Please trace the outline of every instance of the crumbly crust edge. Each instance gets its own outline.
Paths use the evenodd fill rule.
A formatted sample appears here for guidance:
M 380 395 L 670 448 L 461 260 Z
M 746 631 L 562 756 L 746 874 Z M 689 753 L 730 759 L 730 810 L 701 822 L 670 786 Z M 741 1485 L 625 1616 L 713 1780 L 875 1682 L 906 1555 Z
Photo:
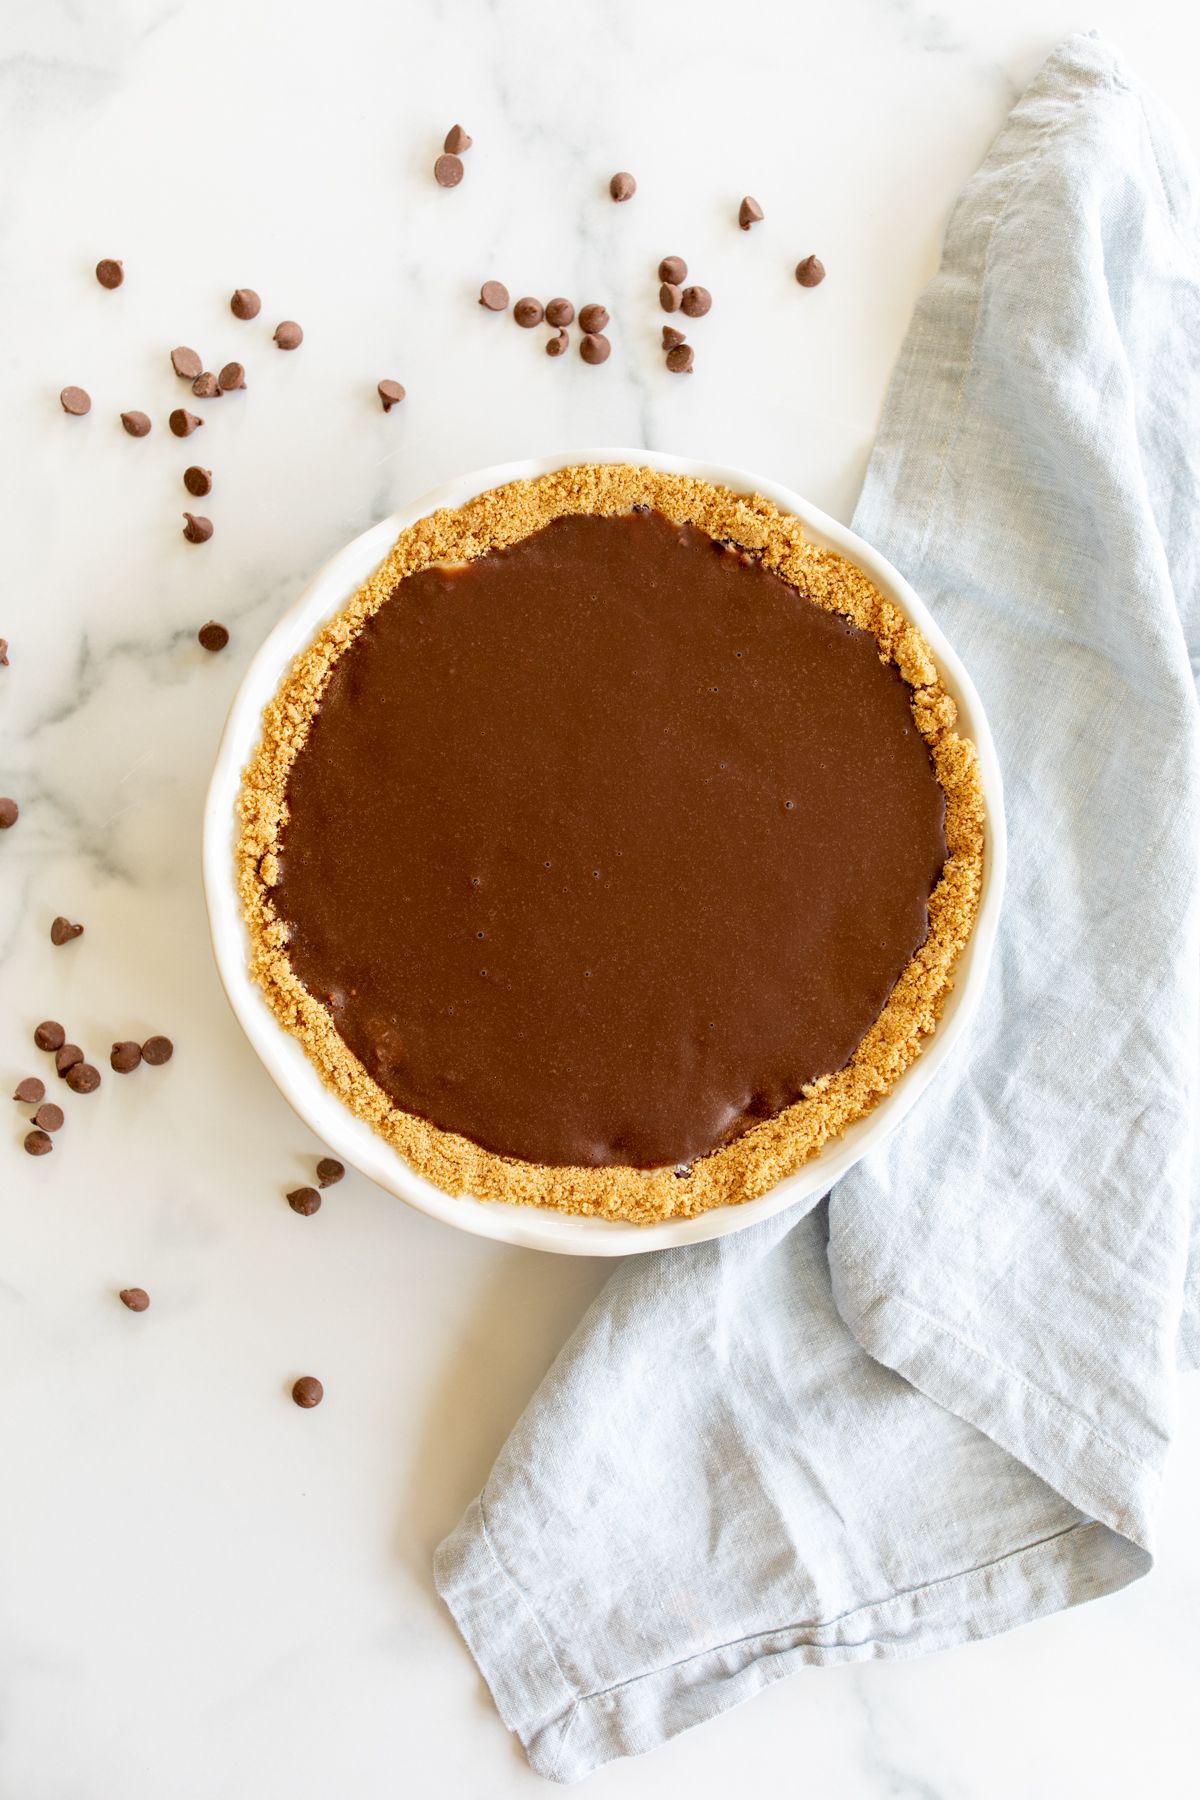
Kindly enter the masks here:
M 403 530 L 385 561 L 295 660 L 263 715 L 261 741 L 244 772 L 235 874 L 250 941 L 249 969 L 282 1026 L 299 1039 L 326 1085 L 424 1177 L 448 1193 L 643 1223 L 686 1217 L 757 1198 L 798 1169 L 888 1094 L 934 1031 L 977 914 L 983 874 L 985 810 L 975 744 L 955 732 L 956 711 L 921 632 L 848 560 L 807 540 L 801 522 L 759 495 L 742 495 L 699 479 L 630 465 L 578 465 L 488 491 L 456 509 L 440 509 Z M 814 602 L 871 632 L 911 689 L 912 712 L 946 796 L 947 861 L 929 903 L 930 929 L 925 943 L 906 965 L 885 1007 L 845 1067 L 810 1084 L 799 1101 L 678 1174 L 669 1169 L 554 1167 L 503 1157 L 397 1108 L 339 1036 L 327 1011 L 302 985 L 286 955 L 286 929 L 271 900 L 291 766 L 304 741 L 333 665 L 405 577 L 434 563 L 461 563 L 521 540 L 566 513 L 616 514 L 644 504 L 753 552 Z

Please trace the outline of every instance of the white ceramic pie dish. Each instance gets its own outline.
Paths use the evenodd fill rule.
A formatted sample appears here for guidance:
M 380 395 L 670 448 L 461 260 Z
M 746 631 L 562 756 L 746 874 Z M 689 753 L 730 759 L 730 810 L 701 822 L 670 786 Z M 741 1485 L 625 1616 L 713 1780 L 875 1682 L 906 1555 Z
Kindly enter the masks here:
M 259 648 L 234 699 L 218 751 L 204 814 L 203 873 L 213 946 L 220 975 L 235 1015 L 270 1075 L 300 1116 L 332 1151 L 410 1205 L 461 1229 L 511 1243 L 560 1253 L 614 1256 L 703 1241 L 750 1225 L 826 1190 L 893 1130 L 959 1047 L 984 985 L 997 926 L 1005 875 L 1006 845 L 1001 775 L 991 735 L 977 692 L 954 650 L 917 594 L 887 560 L 849 530 L 783 486 L 747 472 L 645 450 L 608 449 L 572 452 L 474 471 L 429 492 L 353 540 L 319 570 Z M 456 507 L 488 489 L 581 463 L 624 463 L 697 477 L 742 493 L 757 492 L 801 520 L 809 537 L 853 561 L 924 633 L 959 711 L 959 730 L 976 743 L 988 815 L 981 909 L 937 1030 L 920 1056 L 873 1111 L 856 1122 L 795 1174 L 755 1201 L 712 1210 L 697 1217 L 642 1226 L 445 1194 L 423 1178 L 327 1089 L 299 1043 L 280 1026 L 248 971 L 248 937 L 235 888 L 234 853 L 240 780 L 259 739 L 262 713 L 297 654 L 383 560 L 401 529 L 440 507 Z

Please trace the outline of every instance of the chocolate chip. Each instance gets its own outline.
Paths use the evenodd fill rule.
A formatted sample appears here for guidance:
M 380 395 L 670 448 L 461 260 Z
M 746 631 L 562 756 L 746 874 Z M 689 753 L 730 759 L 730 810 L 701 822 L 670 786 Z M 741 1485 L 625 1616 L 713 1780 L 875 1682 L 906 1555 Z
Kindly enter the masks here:
M 384 411 L 388 412 L 405 399 L 406 391 L 401 383 L 386 378 L 377 384 L 377 389 Z
M 151 421 L 148 415 L 140 411 L 127 411 L 120 414 L 121 422 L 126 433 L 135 438 L 143 438 L 151 432 Z
M 290 320 L 285 320 L 278 325 L 274 334 L 274 341 L 281 350 L 292 351 L 302 343 L 304 334 L 299 324 Z
M 681 344 L 670 349 L 667 353 L 665 361 L 668 371 L 676 373 L 688 373 L 692 372 L 694 360 L 694 352 L 691 346 L 686 344 Z
M 213 526 L 211 520 L 203 516 L 184 512 L 183 516 L 186 522 L 183 531 L 184 538 L 191 543 L 199 544 L 207 541 L 213 536 Z
M 293 1385 L 292 1396 L 295 1403 L 301 1408 L 310 1409 L 320 1404 L 324 1393 L 323 1384 L 314 1376 L 302 1376 Z
M 131 1040 L 113 1042 L 110 1054 L 110 1066 L 116 1072 L 124 1074 L 134 1071 L 142 1061 L 142 1052 L 139 1044 Z
M 673 327 L 665 326 L 662 329 L 662 345 L 664 350 L 669 350 L 685 342 L 685 333 Z
M 101 1077 L 97 1068 L 86 1061 L 81 1061 L 69 1069 L 65 1077 L 68 1087 L 78 1094 L 88 1094 L 93 1092 L 101 1085 Z
M 167 1036 L 155 1035 L 147 1039 L 142 1045 L 142 1055 L 147 1064 L 154 1066 L 160 1066 L 168 1062 L 173 1054 L 173 1043 Z
M 669 313 L 677 312 L 680 308 L 682 303 L 682 289 L 677 283 L 664 282 L 660 285 L 659 294 L 659 301 L 661 309 Z
M 747 195 L 740 203 L 738 214 L 738 223 L 742 230 L 748 231 L 753 224 L 761 221 L 764 217 L 763 211 L 756 199 Z
M 682 296 L 682 309 L 687 316 L 694 318 L 702 317 L 711 309 L 712 299 L 710 292 L 702 286 L 694 285 L 685 289 Z
M 57 1021 L 47 1020 L 38 1025 L 34 1034 L 34 1042 L 40 1050 L 53 1052 L 58 1050 L 64 1045 L 66 1036 L 64 1027 Z
M 579 323 L 584 332 L 590 334 L 602 333 L 609 322 L 609 313 L 601 303 L 589 303 L 582 308 L 579 315 Z
M 212 490 L 212 476 L 210 470 L 194 465 L 186 469 L 183 476 L 183 483 L 187 491 L 195 497 L 206 497 Z
M 809 288 L 817 286 L 824 280 L 826 272 L 824 265 L 815 255 L 810 254 L 799 262 L 795 271 L 795 278 L 802 287 Z
M 67 386 L 60 392 L 60 402 L 64 411 L 72 416 L 82 416 L 87 414 L 91 407 L 91 400 L 86 391 L 77 386 Z
M 182 408 L 176 408 L 169 415 L 169 428 L 174 435 L 180 438 L 189 436 L 204 423 L 203 419 Z
M 629 200 L 636 193 L 637 184 L 633 175 L 627 171 L 619 171 L 610 178 L 609 191 L 614 202 L 621 203 Z
M 672 255 L 663 258 L 658 267 L 658 274 L 661 282 L 673 285 L 681 285 L 686 278 L 688 271 L 688 266 L 682 257 Z
M 217 378 L 208 370 L 196 377 L 192 384 L 192 391 L 195 396 L 202 399 L 210 399 L 216 397 L 220 397 L 221 391 Z
M 544 316 L 544 308 L 536 298 L 527 296 L 517 300 L 513 310 L 516 323 L 523 328 L 530 329 L 542 323 Z
M 487 280 L 481 286 L 479 303 L 488 310 L 499 312 L 507 310 L 509 303 L 509 292 L 504 284 L 495 280 Z
M 21 1104 L 36 1104 L 44 1098 L 45 1092 L 44 1082 L 38 1076 L 21 1079 L 14 1092 L 13 1099 Z
M 315 1188 L 304 1186 L 287 1194 L 288 1205 L 297 1213 L 303 1216 L 310 1216 L 316 1213 L 321 1205 L 321 1197 Z
M 17 802 L 10 797 L 0 797 L 0 829 L 9 829 L 14 825 L 19 817 L 19 807 Z
M 26 1152 L 33 1156 L 41 1156 L 53 1151 L 53 1140 L 46 1132 L 38 1129 L 28 1132 L 23 1141 Z
M 323 1158 L 318 1161 L 316 1168 L 319 1185 L 322 1189 L 327 1188 L 341 1181 L 345 1174 L 345 1167 L 339 1160 L 332 1158 Z
M 458 155 L 451 153 L 444 153 L 437 158 L 434 167 L 435 181 L 444 188 L 454 188 L 461 182 L 464 172 L 464 166 Z
M 568 331 L 564 327 L 548 340 L 545 347 L 547 354 L 553 357 L 559 357 L 566 353 L 569 348 L 570 338 Z
M 219 390 L 224 393 L 245 389 L 246 385 L 244 366 L 235 360 L 223 366 L 217 378 Z
M 144 1289 L 137 1287 L 120 1290 L 119 1297 L 122 1303 L 130 1310 L 134 1312 L 144 1312 L 150 1306 L 150 1297 Z
M 229 641 L 230 633 L 224 625 L 216 621 L 209 621 L 200 628 L 197 634 L 198 642 L 207 651 L 216 653 L 224 649 Z
M 51 941 L 56 947 L 61 946 L 83 934 L 84 928 L 82 924 L 73 923 L 65 917 L 60 915 L 53 920 L 50 930 Z
M 238 288 L 233 294 L 230 301 L 230 308 L 235 317 L 243 321 L 255 319 L 261 308 L 261 300 L 256 291 L 246 288 Z
M 54 1133 L 63 1125 L 65 1116 L 61 1108 L 53 1102 L 46 1102 L 38 1107 L 32 1118 L 32 1123 L 45 1132 Z
M 103 288 L 114 290 L 122 285 L 124 278 L 123 263 L 117 259 L 104 258 L 98 262 L 95 269 L 96 279 Z
M 79 1046 L 71 1043 L 64 1043 L 55 1051 L 55 1064 L 58 1075 L 63 1078 L 69 1073 L 71 1069 L 82 1064 L 84 1060 L 84 1053 Z
M 584 335 L 581 344 L 580 353 L 583 360 L 592 365 L 599 365 L 607 360 L 611 352 L 611 345 L 606 336 L 596 333 Z
M 455 156 L 459 156 L 470 148 L 473 142 L 471 137 L 460 124 L 456 124 L 447 132 L 444 142 L 444 152 Z
M 547 323 L 556 328 L 568 327 L 575 319 L 575 309 L 571 301 L 563 297 L 556 297 L 547 302 L 545 310 L 545 318 Z
M 172 350 L 170 359 L 176 376 L 192 381 L 201 374 L 203 367 L 202 359 L 194 349 L 186 346 L 179 346 Z

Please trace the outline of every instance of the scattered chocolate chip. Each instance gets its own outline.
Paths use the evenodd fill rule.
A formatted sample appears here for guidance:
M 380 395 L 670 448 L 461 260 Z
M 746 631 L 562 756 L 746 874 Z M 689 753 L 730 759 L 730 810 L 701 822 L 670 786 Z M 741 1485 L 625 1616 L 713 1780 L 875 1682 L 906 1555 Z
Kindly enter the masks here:
M 682 288 L 676 283 L 664 282 L 660 285 L 659 294 L 659 301 L 661 309 L 669 313 L 677 312 L 680 308 L 682 303 Z
M 669 349 L 666 356 L 666 367 L 670 372 L 679 373 L 689 373 L 693 371 L 694 352 L 691 346 L 684 343 Z
M 195 497 L 206 497 L 212 490 L 212 476 L 210 470 L 194 465 L 186 469 L 183 476 L 183 483 L 187 491 Z
M 589 303 L 582 308 L 579 315 L 579 324 L 584 333 L 593 334 L 603 333 L 609 322 L 609 313 L 601 303 Z
M 82 924 L 73 923 L 65 917 L 60 915 L 53 920 L 50 930 L 51 943 L 57 947 L 61 946 L 83 934 L 84 928 Z
M 662 331 L 662 346 L 664 350 L 669 350 L 685 342 L 686 333 L 670 326 L 663 326 Z
M 91 400 L 86 391 L 77 386 L 66 386 L 60 392 L 60 402 L 64 411 L 72 416 L 82 416 L 87 414 L 91 407 Z
M 74 1093 L 87 1094 L 94 1092 L 101 1084 L 101 1076 L 95 1066 L 85 1061 L 80 1061 L 68 1069 L 65 1078 L 68 1086 Z
M 221 391 L 217 378 L 208 370 L 196 377 L 192 384 L 192 391 L 195 396 L 202 399 L 210 399 L 216 397 L 220 397 Z
M 712 299 L 710 292 L 702 286 L 694 285 L 685 289 L 682 296 L 682 310 L 689 317 L 696 318 L 704 316 L 711 309 Z
M 815 255 L 810 254 L 798 263 L 795 273 L 796 280 L 802 287 L 809 288 L 817 286 L 824 280 L 826 272 L 824 265 Z
M 116 1072 L 124 1074 L 134 1071 L 142 1061 L 142 1052 L 139 1044 L 131 1040 L 113 1042 L 110 1054 L 110 1066 Z
M 673 255 L 662 258 L 658 268 L 658 274 L 661 282 L 673 285 L 681 285 L 686 278 L 688 271 L 687 262 L 681 257 Z
M 150 1298 L 147 1292 L 141 1288 L 136 1287 L 120 1290 L 119 1297 L 122 1303 L 130 1310 L 134 1312 L 144 1312 L 150 1306 Z
M 384 411 L 388 412 L 405 399 L 406 391 L 401 383 L 386 378 L 377 384 L 377 389 Z
M 509 303 L 509 291 L 503 283 L 495 280 L 487 280 L 481 286 L 479 303 L 488 310 L 499 312 L 507 310 Z
M 288 1205 L 297 1213 L 304 1216 L 312 1216 L 321 1207 L 321 1197 L 315 1188 L 304 1186 L 287 1194 Z
M 556 297 L 547 302 L 545 310 L 545 318 L 547 323 L 556 328 L 568 327 L 575 319 L 575 309 L 571 301 L 563 297 Z
M 192 381 L 202 373 L 203 365 L 199 354 L 192 348 L 185 346 L 179 346 L 172 350 L 170 358 L 176 376 Z
M 564 327 L 548 340 L 545 347 L 547 354 L 553 357 L 559 357 L 566 353 L 569 348 L 570 338 L 568 331 Z
M 21 1080 L 14 1091 L 13 1100 L 23 1104 L 38 1104 L 45 1096 L 45 1084 L 39 1077 L 29 1077 Z
M 627 171 L 619 171 L 612 176 L 609 185 L 609 191 L 614 202 L 621 203 L 630 200 L 637 191 L 637 184 L 633 175 Z
M 180 438 L 184 438 L 190 435 L 204 423 L 203 419 L 182 408 L 177 408 L 170 413 L 168 422 L 171 433 Z
M 339 1160 L 332 1158 L 322 1158 L 317 1162 L 316 1169 L 319 1186 L 323 1189 L 336 1184 L 342 1180 L 345 1174 L 345 1167 Z
M 298 347 L 303 341 L 303 331 L 299 324 L 290 320 L 285 320 L 278 325 L 274 334 L 274 341 L 281 350 L 291 351 Z
M 53 1140 L 44 1130 L 36 1129 L 28 1132 L 23 1141 L 26 1152 L 33 1156 L 41 1156 L 53 1151 Z
M 317 1406 L 323 1398 L 324 1391 L 322 1383 L 314 1376 L 302 1376 L 294 1384 L 292 1390 L 293 1401 L 300 1407 L 307 1409 Z
M 434 167 L 435 181 L 444 188 L 454 188 L 461 182 L 464 172 L 464 166 L 458 155 L 451 153 L 444 153 L 437 158 Z
M 84 1053 L 79 1046 L 71 1043 L 64 1043 L 55 1052 L 55 1064 L 57 1072 L 60 1077 L 65 1077 L 73 1067 L 80 1065 L 84 1059 Z
M 209 621 L 200 628 L 197 634 L 198 641 L 205 650 L 214 653 L 224 650 L 229 641 L 230 633 L 224 625 L 216 621 Z
M 8 651 L 9 647 L 8 640 L 0 637 L 0 666 L 9 667 L 9 660 Z
M 207 542 L 213 536 L 213 526 L 211 520 L 203 516 L 184 512 L 183 516 L 186 522 L 182 534 L 188 542 L 197 544 Z
M 763 211 L 757 200 L 750 196 L 746 196 L 741 201 L 738 212 L 738 222 L 741 230 L 748 231 L 754 223 L 760 222 L 764 217 Z
M 530 329 L 542 323 L 544 316 L 544 308 L 536 298 L 525 296 L 516 302 L 513 310 L 516 323 L 523 328 Z
M 32 1118 L 32 1123 L 45 1132 L 54 1133 L 63 1125 L 65 1116 L 61 1108 L 53 1102 L 47 1102 L 38 1106 Z
M 167 1036 L 155 1035 L 147 1039 L 142 1045 L 142 1055 L 147 1064 L 154 1066 L 160 1066 L 168 1062 L 173 1054 L 173 1043 Z
M 14 825 L 19 817 L 19 807 L 17 802 L 10 797 L 0 797 L 0 829 L 9 829 Z
M 245 372 L 244 366 L 235 360 L 223 366 L 217 378 L 219 390 L 224 393 L 240 390 L 246 388 Z
M 238 288 L 233 294 L 230 301 L 230 308 L 235 317 L 244 321 L 253 320 L 261 310 L 261 300 L 256 291 L 245 288 Z
M 47 1020 L 38 1025 L 34 1034 L 34 1042 L 40 1050 L 53 1052 L 57 1051 L 64 1045 L 66 1036 L 64 1027 L 57 1021 Z
M 128 435 L 137 438 L 143 438 L 151 432 L 151 421 L 148 415 L 140 411 L 127 411 L 120 414 L 121 424 Z
M 109 290 L 114 290 L 122 285 L 124 278 L 123 263 L 118 259 L 105 258 L 98 262 L 95 269 L 96 278 L 100 285 Z
M 444 142 L 444 152 L 455 156 L 459 156 L 470 148 L 473 142 L 471 137 L 460 124 L 456 124 L 447 132 Z
M 581 343 L 580 353 L 583 360 L 592 365 L 599 365 L 607 360 L 611 352 L 610 342 L 603 334 L 589 333 L 584 336 Z

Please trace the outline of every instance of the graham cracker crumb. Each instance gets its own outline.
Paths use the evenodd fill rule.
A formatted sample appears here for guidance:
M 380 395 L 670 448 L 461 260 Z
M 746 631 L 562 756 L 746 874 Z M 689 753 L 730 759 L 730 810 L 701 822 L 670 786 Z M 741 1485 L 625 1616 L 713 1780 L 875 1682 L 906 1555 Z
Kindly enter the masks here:
M 279 1023 L 299 1039 L 326 1084 L 423 1176 L 448 1193 L 643 1223 L 687 1217 L 759 1197 L 796 1170 L 880 1101 L 920 1053 L 952 988 L 955 965 L 975 922 L 982 882 L 985 813 L 975 745 L 955 732 L 956 710 L 922 634 L 851 562 L 806 540 L 801 523 L 759 495 L 744 496 L 695 478 L 626 465 L 581 465 L 486 492 L 457 509 L 441 509 L 405 529 L 380 567 L 298 657 L 264 713 L 261 742 L 244 775 L 236 856 L 238 888 L 251 940 L 250 967 Z M 946 797 L 947 860 L 929 904 L 929 937 L 905 967 L 883 1010 L 845 1067 L 810 1084 L 801 1100 L 691 1166 L 683 1179 L 671 1169 L 553 1167 L 502 1157 L 397 1108 L 344 1043 L 326 1010 L 301 984 L 286 955 L 286 929 L 271 900 L 286 809 L 286 782 L 337 659 L 405 577 L 434 563 L 461 564 L 518 541 L 568 513 L 625 513 L 636 504 L 652 506 L 677 524 L 686 522 L 759 553 L 765 563 L 818 605 L 869 631 L 911 688 L 912 712 Z

